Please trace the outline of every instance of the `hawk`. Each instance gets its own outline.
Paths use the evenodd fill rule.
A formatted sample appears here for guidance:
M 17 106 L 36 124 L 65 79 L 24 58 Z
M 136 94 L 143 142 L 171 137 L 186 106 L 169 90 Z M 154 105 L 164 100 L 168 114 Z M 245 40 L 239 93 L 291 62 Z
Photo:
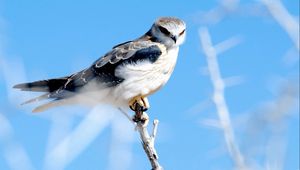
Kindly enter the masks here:
M 89 67 L 83 70 L 68 76 L 57 78 L 37 81 L 15 85 L 14 87 L 23 91 L 45 92 L 40 96 L 27 101 L 23 104 L 25 104 L 46 99 L 52 100 L 35 108 L 32 112 L 40 112 L 53 107 L 70 104 L 84 104 L 93 105 L 101 103 L 108 104 L 122 108 L 127 107 L 134 108 L 134 104 L 138 103 L 146 111 L 150 106 L 147 97 L 160 89 L 169 79 L 174 69 L 176 62 L 180 45 L 184 42 L 186 33 L 185 34 L 186 26 L 183 20 L 173 17 L 161 17 L 156 20 L 148 32 L 134 40 L 125 42 L 115 46 L 103 56 L 97 60 Z

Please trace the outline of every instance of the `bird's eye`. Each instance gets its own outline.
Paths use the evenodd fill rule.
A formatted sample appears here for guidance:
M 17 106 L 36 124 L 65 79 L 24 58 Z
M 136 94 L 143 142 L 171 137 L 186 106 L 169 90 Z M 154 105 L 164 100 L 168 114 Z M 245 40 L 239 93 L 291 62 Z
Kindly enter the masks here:
M 166 35 L 170 35 L 170 32 L 165 28 L 161 26 L 158 26 L 159 30 L 164 34 Z
M 180 36 L 184 34 L 185 33 L 185 29 L 181 32 L 180 32 L 179 36 L 180 34 Z

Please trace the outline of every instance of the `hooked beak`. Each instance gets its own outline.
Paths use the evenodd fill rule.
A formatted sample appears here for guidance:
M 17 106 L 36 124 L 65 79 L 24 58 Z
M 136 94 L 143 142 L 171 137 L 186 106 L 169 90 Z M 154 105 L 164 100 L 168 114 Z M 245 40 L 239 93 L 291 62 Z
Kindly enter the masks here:
M 177 36 L 172 35 L 171 38 L 175 43 L 175 45 L 178 38 Z

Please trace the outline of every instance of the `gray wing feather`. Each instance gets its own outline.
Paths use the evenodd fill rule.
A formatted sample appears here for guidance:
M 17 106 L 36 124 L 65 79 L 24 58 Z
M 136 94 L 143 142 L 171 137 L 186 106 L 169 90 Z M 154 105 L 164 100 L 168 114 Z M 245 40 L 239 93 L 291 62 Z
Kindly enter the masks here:
M 96 68 L 99 68 L 108 63 L 114 64 L 122 60 L 124 60 L 129 59 L 129 58 L 134 56 L 139 50 L 142 50 L 154 47 L 156 47 L 155 50 L 156 50 L 155 53 L 162 53 L 160 48 L 158 47 L 158 43 L 153 42 L 149 41 L 132 41 L 127 43 L 119 45 L 114 48 L 103 57 L 98 60 L 94 63 Z M 152 51 L 147 51 L 150 52 Z

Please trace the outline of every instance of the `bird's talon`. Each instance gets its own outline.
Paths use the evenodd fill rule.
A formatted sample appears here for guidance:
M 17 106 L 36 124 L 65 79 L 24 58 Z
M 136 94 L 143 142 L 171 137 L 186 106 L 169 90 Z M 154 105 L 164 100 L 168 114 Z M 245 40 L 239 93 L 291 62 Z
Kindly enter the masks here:
M 148 110 L 148 108 L 147 108 L 143 106 L 140 108 L 142 112 L 144 112 Z
M 145 97 L 137 97 L 135 98 L 129 102 L 129 106 L 132 111 L 137 112 L 135 111 L 140 111 L 144 112 L 147 111 L 150 106 L 149 105 L 148 99 Z M 137 109 L 137 104 L 139 105 L 138 110 Z
M 132 119 L 134 122 L 138 124 L 139 123 L 141 123 L 143 127 L 146 127 L 148 125 L 149 121 L 149 115 L 148 117 L 147 113 L 143 112 L 145 113 L 142 113 L 142 115 L 136 115 L 138 114 L 134 115 L 134 117 Z
M 133 111 L 135 111 L 135 108 L 131 105 L 129 105 L 130 109 Z

